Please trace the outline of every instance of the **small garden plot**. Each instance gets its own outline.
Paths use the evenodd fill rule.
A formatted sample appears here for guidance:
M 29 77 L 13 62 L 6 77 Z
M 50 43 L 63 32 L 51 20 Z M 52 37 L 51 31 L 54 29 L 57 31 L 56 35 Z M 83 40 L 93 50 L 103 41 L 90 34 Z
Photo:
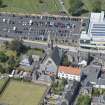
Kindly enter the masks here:
M 41 86 L 27 82 L 19 81 L 15 80 L 11 80 L 4 92 L 0 98 L 0 103 L 3 103 L 11 105 L 38 105 L 38 104 L 40 101 L 46 89 L 46 88 L 45 86 Z

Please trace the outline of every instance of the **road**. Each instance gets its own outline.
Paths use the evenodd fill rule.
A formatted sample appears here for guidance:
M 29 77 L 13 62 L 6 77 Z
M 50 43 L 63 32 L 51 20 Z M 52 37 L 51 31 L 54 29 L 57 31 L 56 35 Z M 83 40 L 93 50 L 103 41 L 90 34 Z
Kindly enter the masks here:
M 76 52 L 80 51 L 81 52 L 85 52 L 96 53 L 100 53 L 105 54 L 105 50 L 98 50 L 88 49 L 84 49 L 79 47 L 75 47 L 63 45 L 57 44 L 58 45 L 55 44 L 54 46 L 58 46 L 58 47 L 68 51 Z M 37 47 L 46 49 L 47 47 L 47 42 L 38 41 L 24 40 L 23 39 L 24 43 L 28 46 L 31 46 L 33 48 Z M 10 38 L 6 38 L 0 37 L 0 43 L 4 42 L 5 41 L 11 41 L 14 39 Z

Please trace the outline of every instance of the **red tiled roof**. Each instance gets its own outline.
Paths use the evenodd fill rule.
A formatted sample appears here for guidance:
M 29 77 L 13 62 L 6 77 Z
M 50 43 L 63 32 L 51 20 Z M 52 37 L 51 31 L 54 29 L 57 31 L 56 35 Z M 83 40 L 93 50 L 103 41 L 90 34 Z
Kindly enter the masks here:
M 59 66 L 58 71 L 58 72 L 62 72 L 66 74 L 76 75 L 80 75 L 80 68 L 75 67 L 71 67 L 70 65 L 70 67 L 64 66 Z

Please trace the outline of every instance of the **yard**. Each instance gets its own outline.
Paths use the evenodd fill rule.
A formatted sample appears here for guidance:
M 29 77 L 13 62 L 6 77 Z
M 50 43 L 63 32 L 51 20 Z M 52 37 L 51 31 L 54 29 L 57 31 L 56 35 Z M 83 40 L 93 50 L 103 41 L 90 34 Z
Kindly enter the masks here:
M 39 102 L 42 97 L 42 96 L 44 93 L 46 89 L 46 88 L 45 86 L 41 86 L 26 82 L 21 81 L 11 80 L 7 87 L 6 88 L 4 92 L 0 98 L 0 103 L 5 103 L 11 105 L 38 105 Z
M 4 7 L 2 8 L 0 8 L 0 11 L 5 12 L 9 12 L 24 13 L 41 13 L 46 12 L 51 13 L 55 13 L 59 12 L 61 7 L 59 2 L 57 1 L 59 0 L 3 0 L 3 3 Z

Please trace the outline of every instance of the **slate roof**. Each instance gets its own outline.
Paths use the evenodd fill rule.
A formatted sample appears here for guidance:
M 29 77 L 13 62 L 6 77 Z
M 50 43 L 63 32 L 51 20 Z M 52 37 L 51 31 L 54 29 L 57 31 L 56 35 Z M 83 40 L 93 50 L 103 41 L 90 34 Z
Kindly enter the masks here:
M 54 49 L 49 49 L 48 52 L 49 52 L 45 58 L 44 58 L 43 62 L 45 62 L 49 57 L 54 61 L 56 65 L 59 65 L 61 60 L 62 54 L 62 50 L 56 46 L 57 47 L 52 48 Z
M 75 93 L 78 91 L 79 83 L 80 82 L 74 81 L 70 81 L 68 86 L 64 89 L 64 93 L 63 94 L 65 98 L 69 103 L 70 104 L 71 104 L 75 97 Z
M 61 59 L 59 49 L 57 46 L 55 47 L 54 48 L 52 51 L 51 55 L 50 55 L 53 60 L 57 66 L 58 64 L 59 66 Z
M 86 68 L 87 72 L 87 80 L 90 82 L 95 82 L 96 83 L 99 77 L 99 75 L 101 68 L 102 67 L 94 65 L 90 65 Z
M 97 85 L 105 85 L 105 79 L 99 78 L 97 82 Z

